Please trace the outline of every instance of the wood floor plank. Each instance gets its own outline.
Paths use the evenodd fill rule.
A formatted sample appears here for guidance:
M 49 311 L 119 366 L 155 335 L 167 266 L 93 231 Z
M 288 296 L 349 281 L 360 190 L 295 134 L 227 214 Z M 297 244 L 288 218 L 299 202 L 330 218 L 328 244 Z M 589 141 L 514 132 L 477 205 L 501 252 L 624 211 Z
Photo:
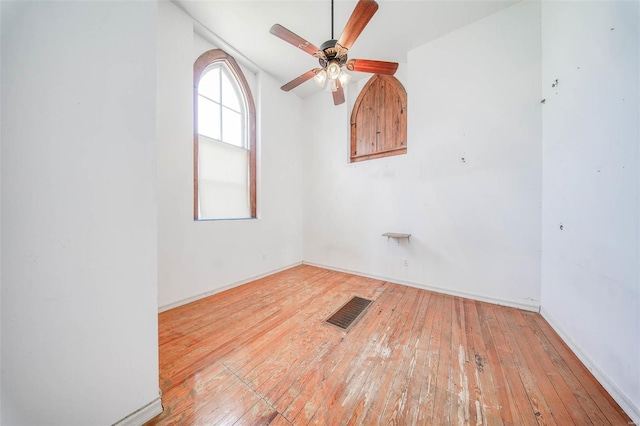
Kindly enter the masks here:
M 469 377 L 471 378 L 471 385 L 474 389 L 474 402 L 476 417 L 476 424 L 489 424 L 494 425 L 513 424 L 509 404 L 505 408 L 504 418 L 501 414 L 503 407 L 491 402 L 500 400 L 494 381 L 494 376 L 500 372 L 494 372 L 493 363 L 489 362 L 489 351 L 487 347 L 492 341 L 485 342 L 477 312 L 475 308 L 476 302 L 469 300 L 463 300 L 463 306 L 464 312 L 466 341 L 464 345 L 467 350 L 467 355 L 469 360 L 468 367 L 470 367 Z M 506 391 L 502 395 L 507 401 Z
M 364 379 L 360 388 L 366 395 L 370 395 L 365 402 L 359 423 L 364 425 L 382 422 L 382 418 L 385 408 L 389 403 L 389 399 L 398 399 L 398 391 L 393 390 L 394 382 L 400 369 L 399 361 L 404 358 L 407 349 L 412 346 L 404 332 L 407 324 L 413 324 L 408 309 L 414 309 L 416 298 L 413 291 L 406 294 L 396 307 L 387 325 L 385 334 L 379 340 L 378 350 L 369 357 L 372 367 L 369 373 L 361 375 Z M 367 363 L 363 367 L 367 369 Z
M 573 423 L 572 418 L 562 400 L 563 395 L 559 394 L 557 388 L 550 379 L 549 373 L 541 363 L 539 358 L 531 348 L 537 345 L 529 339 L 527 326 L 522 328 L 520 318 L 520 310 L 512 309 L 508 311 L 512 314 L 509 323 L 525 361 L 523 372 L 530 373 L 545 402 L 557 425 L 569 424 Z
M 348 286 L 355 280 L 341 278 L 339 281 L 323 286 L 324 295 L 313 294 L 305 301 L 310 305 L 303 312 L 292 314 L 289 319 L 278 327 L 278 334 L 273 336 L 266 334 L 260 338 L 267 347 L 274 340 L 281 344 L 277 352 L 262 349 L 265 357 L 255 356 L 239 371 L 254 388 L 260 390 L 260 394 L 266 394 L 272 385 L 295 363 L 302 351 L 311 346 L 313 342 L 326 341 L 327 334 L 332 331 L 323 326 L 322 321 L 338 306 L 350 299 L 352 295 L 341 291 L 337 291 L 339 286 Z M 366 280 L 373 286 L 377 283 L 373 280 Z M 357 287 L 358 282 L 351 285 Z M 363 281 L 359 277 L 357 281 Z
M 483 337 L 488 343 L 488 357 L 495 370 L 503 373 L 495 377 L 495 382 L 499 384 L 503 383 L 505 388 L 497 394 L 501 396 L 500 403 L 503 407 L 509 407 L 516 425 L 535 425 L 539 423 L 537 419 L 516 365 L 511 350 L 508 345 L 505 336 L 504 318 L 499 317 L 495 314 L 500 309 L 494 310 L 495 306 L 486 304 L 478 303 L 476 307 L 483 330 Z M 505 390 L 508 398 L 504 399 Z M 505 420 L 504 413 L 502 419 Z
M 523 340 L 529 341 L 528 350 L 532 357 L 546 376 L 548 383 L 546 386 L 552 386 L 558 396 L 558 402 L 563 404 L 566 411 L 573 423 L 583 425 L 591 425 L 592 423 L 589 417 L 576 398 L 565 381 L 561 379 L 561 375 L 540 341 L 529 325 L 523 317 L 523 313 L 519 311 L 514 313 L 514 317 L 516 322 L 519 326 Z M 554 411 L 554 417 L 557 412 Z
M 315 394 L 319 386 L 331 373 L 335 365 L 340 363 L 351 348 L 346 344 L 342 344 L 347 333 L 339 331 L 328 324 L 324 326 L 334 330 L 336 336 L 340 339 L 336 344 L 320 357 L 316 361 L 314 365 L 306 370 L 291 387 L 291 388 L 276 401 L 275 406 L 280 409 L 284 416 L 290 420 L 294 419 L 306 404 L 309 399 Z M 379 337 L 375 330 L 379 323 L 385 324 L 391 310 L 378 310 L 378 305 L 392 305 L 404 295 L 395 287 L 390 287 L 390 291 L 383 294 L 375 301 L 369 312 L 375 319 L 375 321 L 369 321 L 367 326 L 363 328 L 360 324 L 352 329 L 348 334 L 356 340 L 361 336 L 368 336 L 372 342 L 376 342 Z
M 222 356 L 238 347 L 252 347 L 249 340 L 257 338 L 285 321 L 287 312 L 284 308 L 292 305 L 282 295 L 276 296 L 261 288 L 266 285 L 273 286 L 272 280 L 264 280 L 258 288 L 257 294 L 250 298 L 243 291 L 235 297 L 241 297 L 241 303 L 248 299 L 254 300 L 253 305 L 239 309 L 237 315 L 230 316 L 225 310 L 212 310 L 211 315 L 217 315 L 217 320 L 213 318 L 208 318 L 206 327 L 199 326 L 195 331 L 192 327 L 187 328 L 192 331 L 187 334 L 181 345 L 173 345 L 179 349 L 175 351 L 168 350 L 160 351 L 161 373 L 162 379 L 167 379 L 162 375 L 162 371 L 174 380 L 181 381 L 187 368 L 196 369 L 204 363 L 215 362 Z M 323 278 L 327 274 L 312 272 L 311 277 L 305 278 L 294 274 L 293 278 L 288 277 L 280 282 L 288 284 L 285 289 L 294 295 L 298 293 L 295 289 L 304 289 L 311 292 L 317 280 Z M 245 313 L 251 308 L 251 316 Z M 209 349 L 215 344 L 215 350 Z M 281 290 L 278 294 L 285 292 Z M 219 296 L 215 294 L 214 299 Z
M 309 283 L 316 282 L 326 276 L 331 276 L 331 271 L 306 266 L 302 266 L 293 271 L 284 280 L 275 275 L 268 276 L 247 284 L 193 302 L 164 312 L 159 315 L 159 341 L 161 346 L 168 344 L 174 339 L 193 332 L 203 325 L 211 324 L 211 319 L 227 318 L 230 313 L 240 315 L 248 307 L 255 308 L 255 299 L 262 300 L 271 295 L 282 298 L 282 292 L 292 284 L 302 282 Z
M 335 396 L 335 400 L 340 398 L 341 411 L 335 410 L 331 412 L 332 416 L 325 421 L 335 422 L 342 418 L 351 417 L 351 424 L 362 424 L 364 416 L 372 400 L 363 389 L 367 385 L 369 377 L 383 365 L 381 358 L 385 356 L 389 324 L 393 321 L 394 315 L 398 308 L 406 299 L 398 286 L 388 285 L 388 291 L 376 300 L 376 304 L 372 306 L 372 319 L 367 327 L 359 326 L 354 340 L 362 339 L 371 341 L 366 350 L 362 350 L 351 357 L 349 372 L 342 380 L 343 388 L 334 388 L 334 393 L 341 392 L 341 396 Z M 318 425 L 327 413 L 320 412 L 313 420 Z
M 418 292 L 414 298 L 414 303 L 409 307 L 408 318 L 403 328 L 404 334 L 408 337 L 399 339 L 396 345 L 400 351 L 401 359 L 394 364 L 397 365 L 396 373 L 388 393 L 384 408 L 380 417 L 380 422 L 384 424 L 404 424 L 407 420 L 405 417 L 405 408 L 407 401 L 408 386 L 417 360 L 417 348 L 419 336 L 424 323 L 425 312 L 423 306 L 423 298 L 427 295 L 423 292 Z
M 338 278 L 320 287 L 316 286 L 306 293 L 294 289 L 296 300 L 295 306 L 302 305 L 308 307 L 304 311 L 296 313 L 290 309 L 286 311 L 286 306 L 294 306 L 292 302 L 283 303 L 283 321 L 275 327 L 258 336 L 248 345 L 244 345 L 235 351 L 232 358 L 227 363 L 230 368 L 250 380 L 254 380 L 248 375 L 259 365 L 260 370 L 265 370 L 267 360 L 273 353 L 270 348 L 275 340 L 280 343 L 280 353 L 287 350 L 291 346 L 281 345 L 288 340 L 290 344 L 295 344 L 303 337 L 310 332 L 310 328 L 303 325 L 323 309 L 323 304 L 334 300 L 327 297 L 322 297 L 322 292 L 329 291 L 338 298 L 341 293 L 332 291 L 338 283 Z M 312 303 L 318 299 L 322 300 L 322 303 Z M 263 371 L 257 373 L 265 373 Z
M 415 343 L 415 350 L 410 370 L 408 373 L 408 382 L 406 386 L 406 396 L 403 409 L 400 415 L 406 424 L 421 424 L 420 417 L 421 408 L 419 403 L 422 383 L 425 371 L 433 323 L 435 308 L 435 297 L 433 293 L 428 292 L 423 295 L 418 321 L 415 330 L 418 334 Z
M 574 374 L 577 379 L 583 386 L 595 404 L 612 424 L 623 424 L 629 421 L 628 417 L 620 407 L 604 389 L 587 368 L 582 364 L 571 350 L 560 338 L 543 318 L 540 315 L 536 320 L 538 325 L 554 348 L 561 357 L 566 363 L 568 367 Z
M 562 377 L 561 381 L 565 383 L 578 401 L 581 409 L 585 412 L 590 420 L 584 424 L 607 425 L 611 424 L 591 397 L 587 391 L 567 365 L 570 362 L 575 361 L 572 357 L 566 360 L 561 357 L 555 348 L 549 341 L 547 337 L 536 322 L 534 314 L 525 313 L 523 315 L 533 333 L 535 334 L 541 347 L 554 365 L 559 373 Z
M 401 300 L 395 307 L 384 333 L 379 340 L 377 351 L 372 354 L 373 359 L 376 370 L 368 375 L 364 386 L 370 394 L 377 390 L 377 397 L 369 400 L 360 424 L 375 424 L 382 421 L 382 416 L 390 398 L 396 398 L 393 389 L 393 383 L 400 368 L 400 364 L 407 346 L 407 340 L 408 336 L 405 332 L 407 324 L 413 324 L 410 312 L 415 305 L 417 293 L 416 289 L 409 289 Z
M 223 425 L 231 425 L 240 426 L 245 425 L 249 426 L 260 425 L 271 425 L 275 419 L 279 414 L 276 409 L 262 399 L 258 399 L 254 405 L 245 410 L 243 407 L 236 405 L 223 416 L 219 414 L 212 424 Z
M 440 294 L 431 295 L 435 302 L 434 307 L 432 333 L 430 337 L 422 383 L 418 404 L 421 408 L 418 414 L 418 424 L 430 424 L 433 420 L 433 414 L 435 410 L 435 397 L 439 363 L 439 350 L 443 324 L 445 296 Z
M 476 361 L 476 356 L 475 349 L 472 342 L 473 337 L 470 333 L 470 325 L 471 319 L 467 318 L 464 306 L 465 300 L 461 298 L 454 298 L 454 332 L 452 335 L 452 350 L 457 348 L 458 356 L 458 365 L 457 375 L 458 379 L 456 383 L 457 405 L 453 415 L 457 415 L 457 424 L 483 424 L 485 417 L 483 407 L 483 397 L 477 374 L 479 367 Z
M 260 398 L 255 392 L 239 380 L 235 380 L 232 385 L 214 399 L 204 402 L 189 420 L 188 424 L 205 426 L 234 424 L 239 419 L 249 411 L 259 402 Z
M 385 331 L 380 338 L 376 338 L 375 350 L 361 353 L 359 358 L 352 361 L 348 369 L 349 373 L 345 378 L 343 387 L 334 388 L 335 398 L 341 409 L 327 412 L 324 408 L 317 412 L 310 424 L 334 424 L 342 419 L 351 417 L 353 423 L 366 422 L 365 413 L 369 412 L 372 399 L 358 398 L 362 393 L 362 388 L 368 385 L 369 378 L 377 369 L 384 368 L 386 358 L 390 358 L 391 354 L 388 349 L 393 333 L 389 331 L 395 327 L 394 322 L 402 321 L 406 305 L 411 302 L 410 297 L 405 296 L 391 311 L 388 321 L 383 317 L 378 317 L 383 321 L 376 321 L 377 329 Z M 384 392 L 384 384 L 379 384 L 378 392 Z M 398 324 L 399 329 L 403 328 Z
M 513 311 L 509 309 L 500 309 L 498 310 L 494 308 L 498 317 L 502 317 L 503 322 L 509 332 L 505 334 L 509 348 L 510 355 L 513 359 L 519 375 L 526 390 L 527 396 L 531 404 L 536 419 L 539 424 L 545 424 L 554 425 L 558 424 L 557 419 L 550 404 L 557 400 L 558 397 L 553 388 L 549 386 L 546 377 L 542 377 L 543 373 L 535 363 L 528 364 L 532 360 L 527 351 L 527 342 L 523 342 L 521 336 L 517 334 L 521 330 L 516 326 L 512 325 L 516 322 L 513 318 Z M 564 408 L 556 404 L 560 411 L 557 415 L 564 420 L 569 418 Z M 538 381 L 545 384 L 545 389 L 538 387 Z M 544 394 L 544 389 L 553 391 L 551 393 Z M 560 423 L 560 425 L 567 424 L 572 424 L 567 421 L 567 423 Z
M 366 329 L 357 327 L 358 334 L 347 334 L 346 339 L 350 342 L 343 345 L 346 349 L 339 362 L 330 370 L 325 370 L 323 375 L 334 379 L 321 381 L 318 388 L 304 406 L 294 421 L 294 425 L 307 424 L 315 417 L 314 424 L 325 424 L 322 418 L 316 417 L 316 413 L 324 418 L 331 410 L 337 410 L 340 406 L 338 402 L 346 387 L 349 386 L 353 371 L 359 366 L 366 357 L 371 356 L 380 363 L 384 363 L 394 355 L 392 351 L 396 340 L 404 322 L 402 317 L 404 304 L 409 303 L 409 298 L 405 295 L 394 306 L 387 306 L 387 310 L 391 312 L 391 317 L 385 327 L 378 326 L 381 335 L 375 339 L 376 345 L 358 345 L 364 346 L 365 350 L 356 350 L 354 343 L 365 343 L 358 339 Z M 384 394 L 388 385 L 390 373 L 385 371 L 384 379 L 380 380 L 377 391 Z M 379 402 L 381 398 L 375 398 L 373 402 Z M 376 415 L 381 413 L 377 410 Z M 345 356 L 350 358 L 344 360 Z
M 342 335 L 336 333 L 336 329 L 319 321 L 304 325 L 314 327 L 314 331 L 310 335 L 309 339 L 302 342 L 296 351 L 295 357 L 284 371 L 282 377 L 275 374 L 269 379 L 273 382 L 278 381 L 272 387 L 270 382 L 264 382 L 264 388 L 269 390 L 265 393 L 265 398 L 270 401 L 275 402 L 289 390 L 296 382 L 301 383 L 305 373 L 310 372 L 309 368 L 314 365 L 317 359 L 321 359 L 327 352 L 334 339 L 342 338 Z M 358 293 L 378 303 L 383 303 L 385 298 L 381 296 L 386 288 L 385 283 L 375 280 L 361 279 L 360 285 L 367 286 L 364 288 L 358 286 Z M 280 406 L 284 404 L 285 398 L 279 401 Z M 327 316 L 323 314 L 322 319 Z
M 433 322 L 433 316 L 430 311 L 430 304 L 432 297 L 432 293 L 425 292 L 421 294 L 416 320 L 411 331 L 413 336 L 409 340 L 411 347 L 409 363 L 406 373 L 404 384 L 400 383 L 398 384 L 402 393 L 398 402 L 397 421 L 404 424 L 416 424 L 420 407 L 416 403 L 419 399 L 424 365 L 426 361 L 429 339 Z
M 440 346 L 438 350 L 438 366 L 435 386 L 434 405 L 431 420 L 431 424 L 446 425 L 451 425 L 453 386 L 453 364 L 454 360 L 451 351 L 452 317 L 453 297 L 445 294 L 444 299 L 442 331 L 440 333 Z
M 281 415 L 277 414 L 275 418 L 269 423 L 269 426 L 291 426 L 291 423 L 287 420 Z
M 200 371 L 192 374 L 185 381 L 182 386 L 174 386 L 163 391 L 163 401 L 164 411 L 161 417 L 155 419 L 150 424 L 189 424 L 193 418 L 197 418 L 196 412 L 206 412 L 207 409 L 200 411 L 209 401 L 226 392 L 233 384 L 237 382 L 237 378 L 227 369 L 220 363 L 208 365 Z
M 217 362 L 222 359 L 236 348 L 251 340 L 255 336 L 263 333 L 282 321 L 279 308 L 273 307 L 266 311 L 256 315 L 252 324 L 247 323 L 244 333 L 226 334 L 219 334 L 219 338 L 215 340 L 215 334 L 208 335 L 206 338 L 201 339 L 198 345 L 189 344 L 189 350 L 181 352 L 180 356 L 174 357 L 163 362 L 163 357 L 160 361 L 161 375 L 165 382 L 169 381 L 174 384 L 181 383 L 190 371 L 199 369 L 205 365 Z
M 160 381 L 164 412 L 146 425 L 339 425 L 533 425 L 538 424 L 583 425 L 627 424 L 630 420 L 539 314 L 498 306 L 306 265 L 299 266 L 159 314 Z M 353 295 L 375 300 L 360 321 L 348 332 L 324 322 L 325 318 Z

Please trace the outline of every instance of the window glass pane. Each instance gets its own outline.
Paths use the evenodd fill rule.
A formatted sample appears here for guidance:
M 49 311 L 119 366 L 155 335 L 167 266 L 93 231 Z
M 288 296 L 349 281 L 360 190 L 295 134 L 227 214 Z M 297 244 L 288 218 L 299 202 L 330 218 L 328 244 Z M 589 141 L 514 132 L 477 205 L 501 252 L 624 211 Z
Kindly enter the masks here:
M 206 72 L 201 78 L 198 87 L 198 93 L 207 97 L 210 99 L 220 103 L 220 67 L 215 67 Z
M 247 150 L 216 141 L 201 137 L 199 143 L 199 191 L 200 217 L 204 219 L 215 219 L 246 218 L 251 217 L 251 212 L 249 191 L 248 168 L 249 154 Z
M 198 96 L 198 133 L 217 140 L 220 140 L 221 136 L 220 121 L 220 105 L 210 101 L 202 96 Z
M 244 193 L 236 186 L 226 185 L 222 183 L 209 181 L 203 181 L 199 183 L 200 195 L 200 219 L 230 219 L 251 218 L 251 211 L 248 199 Z
M 225 182 L 241 183 L 246 181 L 246 150 L 210 139 L 205 137 L 201 137 L 198 151 L 200 163 L 199 172 L 200 179 L 215 180 Z
M 234 111 L 241 112 L 240 100 L 234 84 L 231 79 L 233 78 L 226 69 L 222 76 L 222 104 L 227 107 L 234 110 Z
M 241 114 L 223 107 L 222 112 L 223 132 L 223 136 L 222 140 L 227 143 L 240 147 L 244 146 L 242 135 L 243 133 L 242 118 Z

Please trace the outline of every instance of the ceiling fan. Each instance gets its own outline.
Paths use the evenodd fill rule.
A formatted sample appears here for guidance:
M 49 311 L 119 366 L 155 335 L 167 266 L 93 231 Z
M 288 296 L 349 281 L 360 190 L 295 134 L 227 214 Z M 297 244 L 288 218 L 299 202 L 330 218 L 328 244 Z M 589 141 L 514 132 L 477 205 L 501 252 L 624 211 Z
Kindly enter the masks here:
M 333 29 L 333 0 L 331 0 L 331 39 L 324 42 L 319 48 L 279 24 L 275 24 L 270 28 L 270 33 L 311 55 L 319 59 L 320 67 L 308 71 L 281 87 L 285 91 L 289 91 L 312 78 L 321 87 L 326 87 L 326 90 L 332 92 L 335 106 L 341 104 L 345 101 L 343 87 L 350 81 L 351 76 L 344 71 L 343 66 L 352 71 L 393 75 L 398 67 L 398 63 L 363 59 L 348 59 L 347 55 L 348 51 L 378 9 L 378 4 L 373 0 L 359 0 L 339 38 L 335 41 Z

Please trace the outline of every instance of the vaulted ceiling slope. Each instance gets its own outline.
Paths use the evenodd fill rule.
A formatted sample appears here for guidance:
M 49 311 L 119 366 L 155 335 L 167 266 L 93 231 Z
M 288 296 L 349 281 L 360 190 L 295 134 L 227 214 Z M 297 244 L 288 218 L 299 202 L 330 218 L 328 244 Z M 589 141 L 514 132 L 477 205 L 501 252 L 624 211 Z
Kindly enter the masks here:
M 317 60 L 270 34 L 269 29 L 274 24 L 279 23 L 317 46 L 331 38 L 331 0 L 259 1 L 225 1 L 175 0 L 176 4 L 223 41 L 283 84 L 317 65 Z M 421 1 L 378 0 L 379 9 L 350 50 L 350 57 L 382 60 L 402 63 L 406 62 L 408 51 L 514 4 L 519 1 L 459 1 L 455 0 Z M 352 0 L 335 0 L 334 11 L 334 37 L 338 38 L 357 2 Z M 304 99 L 320 90 L 310 81 L 293 90 Z M 369 76 L 365 73 L 352 73 L 355 80 Z

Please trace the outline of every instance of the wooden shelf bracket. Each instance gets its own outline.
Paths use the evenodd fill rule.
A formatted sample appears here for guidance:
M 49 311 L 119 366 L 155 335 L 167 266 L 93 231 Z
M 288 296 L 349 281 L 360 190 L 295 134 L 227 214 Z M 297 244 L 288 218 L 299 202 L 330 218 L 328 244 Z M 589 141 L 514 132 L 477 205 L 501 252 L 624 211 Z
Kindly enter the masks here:
M 388 232 L 381 235 L 388 238 L 388 242 L 390 238 L 396 240 L 397 244 L 400 245 L 400 240 L 403 239 L 407 239 L 408 243 L 410 243 L 410 240 L 411 234 L 401 233 L 396 233 Z

